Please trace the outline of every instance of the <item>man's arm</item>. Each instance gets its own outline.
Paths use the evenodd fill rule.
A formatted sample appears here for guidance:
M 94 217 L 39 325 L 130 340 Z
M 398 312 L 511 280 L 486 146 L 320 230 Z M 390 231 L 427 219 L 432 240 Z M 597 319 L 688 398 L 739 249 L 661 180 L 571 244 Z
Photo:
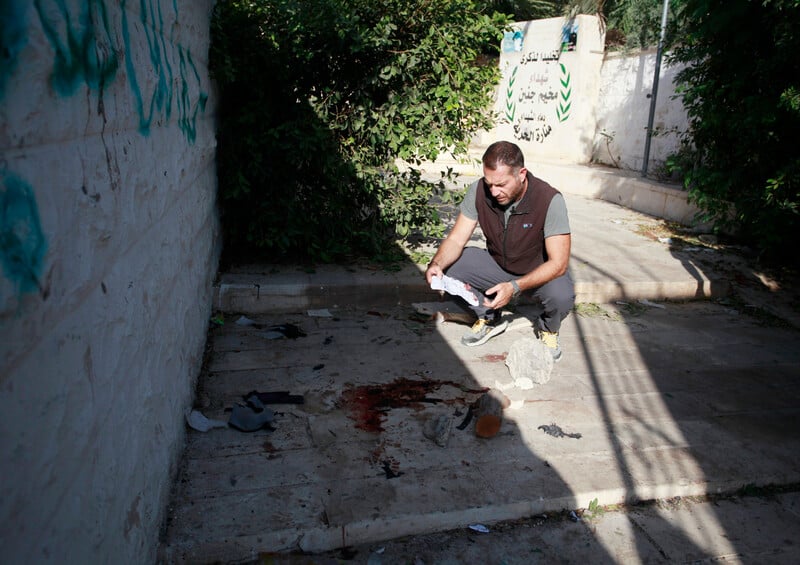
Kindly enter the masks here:
M 516 280 L 521 291 L 537 288 L 565 274 L 568 267 L 571 248 L 571 234 L 562 234 L 545 238 L 545 244 L 548 260 L 537 268 Z M 487 295 L 495 295 L 493 300 L 485 304 L 488 308 L 498 309 L 508 304 L 513 296 L 514 288 L 510 282 L 503 282 L 485 291 Z
M 477 225 L 477 220 L 468 219 L 463 213 L 460 213 L 453 228 L 440 245 L 432 260 L 429 264 L 425 274 L 428 283 L 429 285 L 433 277 L 441 276 L 444 274 L 444 270 L 457 261 L 467 243 L 470 239 L 474 230 Z

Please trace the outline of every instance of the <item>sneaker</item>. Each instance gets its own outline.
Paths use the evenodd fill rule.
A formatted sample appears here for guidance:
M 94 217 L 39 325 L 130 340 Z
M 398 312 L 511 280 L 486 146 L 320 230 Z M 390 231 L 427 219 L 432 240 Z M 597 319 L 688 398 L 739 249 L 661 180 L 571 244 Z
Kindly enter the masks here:
M 557 332 L 548 332 L 541 329 L 538 333 L 539 338 L 550 351 L 553 358 L 554 362 L 558 362 L 562 356 L 562 352 L 559 345 L 558 334 Z
M 479 318 L 473 325 L 470 332 L 466 333 L 461 340 L 462 344 L 466 346 L 478 346 L 484 344 L 490 339 L 504 332 L 509 323 L 506 320 L 496 324 L 484 318 Z

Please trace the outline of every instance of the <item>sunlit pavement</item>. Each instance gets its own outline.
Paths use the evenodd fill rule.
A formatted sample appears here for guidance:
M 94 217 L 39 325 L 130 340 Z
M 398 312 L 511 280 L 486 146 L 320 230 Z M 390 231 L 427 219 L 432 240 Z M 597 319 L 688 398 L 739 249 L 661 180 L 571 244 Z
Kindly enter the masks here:
M 509 381 L 504 357 L 513 342 L 531 334 L 526 305 L 504 315 L 511 321 L 507 331 L 480 348 L 465 348 L 459 342 L 466 325 L 422 320 L 407 305 L 355 309 L 332 305 L 324 311 L 247 315 L 257 326 L 236 324 L 239 314 L 226 315 L 224 325 L 211 331 L 212 358 L 198 386 L 197 407 L 208 417 L 227 420 L 227 410 L 251 391 L 286 391 L 304 396 L 304 405 L 276 405 L 275 430 L 244 433 L 231 429 L 191 432 L 170 513 L 164 560 L 197 562 L 245 560 L 270 551 L 318 551 L 379 542 L 404 536 L 558 512 L 649 500 L 734 492 L 746 485 L 800 484 L 797 459 L 800 352 L 797 330 L 765 324 L 725 304 L 707 300 L 686 303 L 623 301 L 581 307 L 566 320 L 561 333 L 564 356 L 547 383 L 528 390 L 505 390 L 515 405 L 505 411 L 501 432 L 492 439 L 478 439 L 466 419 L 469 406 L 483 390 Z M 637 522 L 610 512 L 607 519 L 622 521 L 609 532 L 584 520 L 576 524 L 597 532 L 598 560 L 649 559 L 641 543 L 663 530 L 670 538 L 657 543 L 656 557 L 683 560 L 685 555 L 734 556 L 750 550 L 742 546 L 742 516 L 717 504 L 687 513 L 647 514 Z M 452 428 L 445 448 L 424 436 L 425 421 L 443 414 L 452 417 Z M 303 328 L 305 337 L 277 339 L 269 327 L 288 324 Z M 566 434 L 558 438 L 545 433 L 546 426 L 556 426 Z M 796 528 L 796 515 L 785 516 L 782 524 Z M 379 399 L 364 401 L 366 391 Z

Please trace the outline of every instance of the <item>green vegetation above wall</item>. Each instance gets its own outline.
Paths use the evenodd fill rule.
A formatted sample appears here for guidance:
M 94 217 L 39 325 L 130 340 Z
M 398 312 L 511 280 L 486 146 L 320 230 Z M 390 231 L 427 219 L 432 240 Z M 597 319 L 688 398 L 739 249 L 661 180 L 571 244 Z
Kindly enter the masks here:
M 211 68 L 219 89 L 218 161 L 221 210 L 227 259 L 250 258 L 326 261 L 353 255 L 378 256 L 387 249 L 387 243 L 414 231 L 440 236 L 444 226 L 428 203 L 444 184 L 424 182 L 416 170 L 400 172 L 394 164 L 398 157 L 414 165 L 450 150 L 464 154 L 472 133 L 491 125 L 491 96 L 500 76 L 495 61 L 486 55 L 496 51 L 509 18 L 481 12 L 472 0 L 386 0 L 261 0 L 217 2 L 212 25 Z
M 797 242 L 800 235 L 800 90 L 800 0 L 781 0 L 754 2 L 747 0 L 685 0 L 686 17 L 682 35 L 674 50 L 674 59 L 689 65 L 678 77 L 679 88 L 689 115 L 690 127 L 683 152 L 672 160 L 672 164 L 683 176 L 691 197 L 719 227 L 735 229 L 764 256 L 787 264 L 800 258 Z

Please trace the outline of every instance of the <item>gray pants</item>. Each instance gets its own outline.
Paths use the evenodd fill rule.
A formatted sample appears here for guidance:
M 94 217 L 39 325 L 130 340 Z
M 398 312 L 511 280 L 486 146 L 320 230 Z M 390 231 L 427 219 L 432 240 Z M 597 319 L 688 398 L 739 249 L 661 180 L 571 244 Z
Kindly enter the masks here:
M 483 305 L 484 291 L 502 282 L 507 282 L 519 277 L 503 270 L 485 249 L 473 247 L 466 247 L 461 256 L 445 273 L 451 277 L 469 284 L 474 290 L 479 291 L 480 305 L 470 307 L 478 317 L 492 318 L 496 313 Z M 537 320 L 531 320 L 535 328 L 551 332 L 558 332 L 562 321 L 569 313 L 574 305 L 575 296 L 573 281 L 568 273 L 538 288 L 524 292 L 524 296 L 530 297 L 542 304 L 543 312 Z

